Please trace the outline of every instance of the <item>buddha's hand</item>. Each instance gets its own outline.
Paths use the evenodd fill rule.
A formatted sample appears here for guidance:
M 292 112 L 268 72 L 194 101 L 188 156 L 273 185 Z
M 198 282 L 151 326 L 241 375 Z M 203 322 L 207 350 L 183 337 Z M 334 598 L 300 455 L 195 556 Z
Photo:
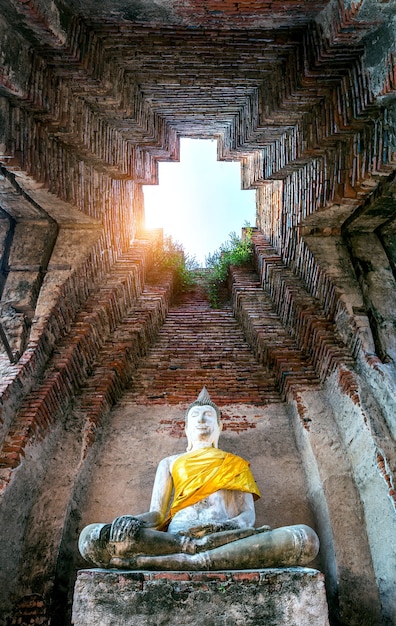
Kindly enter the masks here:
M 237 523 L 231 520 L 230 521 L 218 522 L 214 522 L 210 524 L 199 526 L 193 527 L 186 531 L 182 531 L 180 534 L 196 539 L 213 533 L 225 531 L 229 530 L 233 530 L 239 527 Z
M 125 515 L 116 518 L 112 523 L 110 533 L 110 541 L 119 542 L 125 541 L 129 539 L 134 539 L 137 535 L 139 531 L 144 525 L 143 521 L 135 517 L 127 515 Z

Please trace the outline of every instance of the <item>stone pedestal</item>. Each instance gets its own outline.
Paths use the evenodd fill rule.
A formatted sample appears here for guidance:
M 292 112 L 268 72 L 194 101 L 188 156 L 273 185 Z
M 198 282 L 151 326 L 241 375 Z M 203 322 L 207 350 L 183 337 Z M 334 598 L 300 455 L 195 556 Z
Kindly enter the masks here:
M 182 626 L 312 626 L 329 626 L 323 574 L 313 569 L 295 567 L 286 569 L 276 569 L 200 572 L 147 572 L 91 569 L 79 571 L 75 587 L 72 622 L 76 626 L 174 626 L 178 623 Z

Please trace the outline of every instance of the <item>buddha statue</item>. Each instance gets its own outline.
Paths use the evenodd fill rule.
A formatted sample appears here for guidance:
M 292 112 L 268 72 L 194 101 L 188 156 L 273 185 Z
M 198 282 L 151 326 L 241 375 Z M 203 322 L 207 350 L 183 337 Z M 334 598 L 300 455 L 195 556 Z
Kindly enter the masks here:
M 305 524 L 272 529 L 268 526 L 255 527 L 255 515 L 254 500 L 261 496 L 250 469 L 249 463 L 240 457 L 218 449 L 218 442 L 222 427 L 219 408 L 215 405 L 204 387 L 197 399 L 187 408 L 185 430 L 188 442 L 187 452 L 167 457 L 159 463 L 154 482 L 149 512 L 136 515 L 122 515 L 110 523 L 92 523 L 82 530 L 79 540 L 79 549 L 82 556 L 99 567 L 135 570 L 213 570 L 244 569 L 306 565 L 316 557 L 319 549 L 319 541 L 315 532 Z

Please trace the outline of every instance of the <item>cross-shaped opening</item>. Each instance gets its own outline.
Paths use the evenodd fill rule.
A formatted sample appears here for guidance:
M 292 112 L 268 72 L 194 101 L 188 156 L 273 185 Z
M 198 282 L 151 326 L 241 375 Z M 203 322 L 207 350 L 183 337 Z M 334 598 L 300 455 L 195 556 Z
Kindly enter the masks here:
M 198 139 L 182 138 L 180 148 L 180 163 L 159 163 L 159 185 L 144 186 L 146 228 L 164 228 L 164 235 L 169 235 L 176 241 L 180 242 L 188 255 L 195 257 L 199 266 L 204 268 L 206 257 L 218 249 L 223 242 L 227 241 L 230 233 L 234 232 L 240 237 L 242 227 L 248 223 L 254 227 L 255 221 L 255 190 L 241 190 L 240 165 L 238 161 L 226 162 L 217 160 L 217 141 L 213 139 Z

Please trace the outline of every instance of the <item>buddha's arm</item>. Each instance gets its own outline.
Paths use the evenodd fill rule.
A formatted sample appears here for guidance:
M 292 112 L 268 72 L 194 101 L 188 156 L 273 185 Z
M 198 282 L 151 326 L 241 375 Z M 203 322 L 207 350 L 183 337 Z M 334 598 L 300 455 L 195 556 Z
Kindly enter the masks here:
M 241 506 L 241 511 L 234 519 L 237 523 L 239 528 L 252 528 L 256 520 L 256 512 L 255 512 L 253 496 L 251 493 L 246 493 L 242 492 L 237 496 L 240 498 Z
M 237 496 L 237 504 L 238 514 L 229 520 L 237 528 L 250 528 L 254 527 L 255 521 L 255 511 L 254 500 L 252 494 L 244 492 L 239 492 Z
M 158 466 L 154 482 L 152 493 L 152 497 L 149 511 L 141 514 L 120 516 L 113 521 L 111 531 L 111 541 L 122 541 L 142 527 L 149 528 L 158 528 L 164 522 L 168 508 L 172 492 L 173 483 L 170 471 L 170 466 L 173 459 L 171 457 L 162 460 Z
M 173 482 L 170 469 L 173 457 L 169 457 L 162 460 L 158 465 L 154 482 L 150 507 L 149 512 L 145 516 L 145 525 L 149 527 L 158 527 L 164 522 L 171 498 L 173 486 Z

